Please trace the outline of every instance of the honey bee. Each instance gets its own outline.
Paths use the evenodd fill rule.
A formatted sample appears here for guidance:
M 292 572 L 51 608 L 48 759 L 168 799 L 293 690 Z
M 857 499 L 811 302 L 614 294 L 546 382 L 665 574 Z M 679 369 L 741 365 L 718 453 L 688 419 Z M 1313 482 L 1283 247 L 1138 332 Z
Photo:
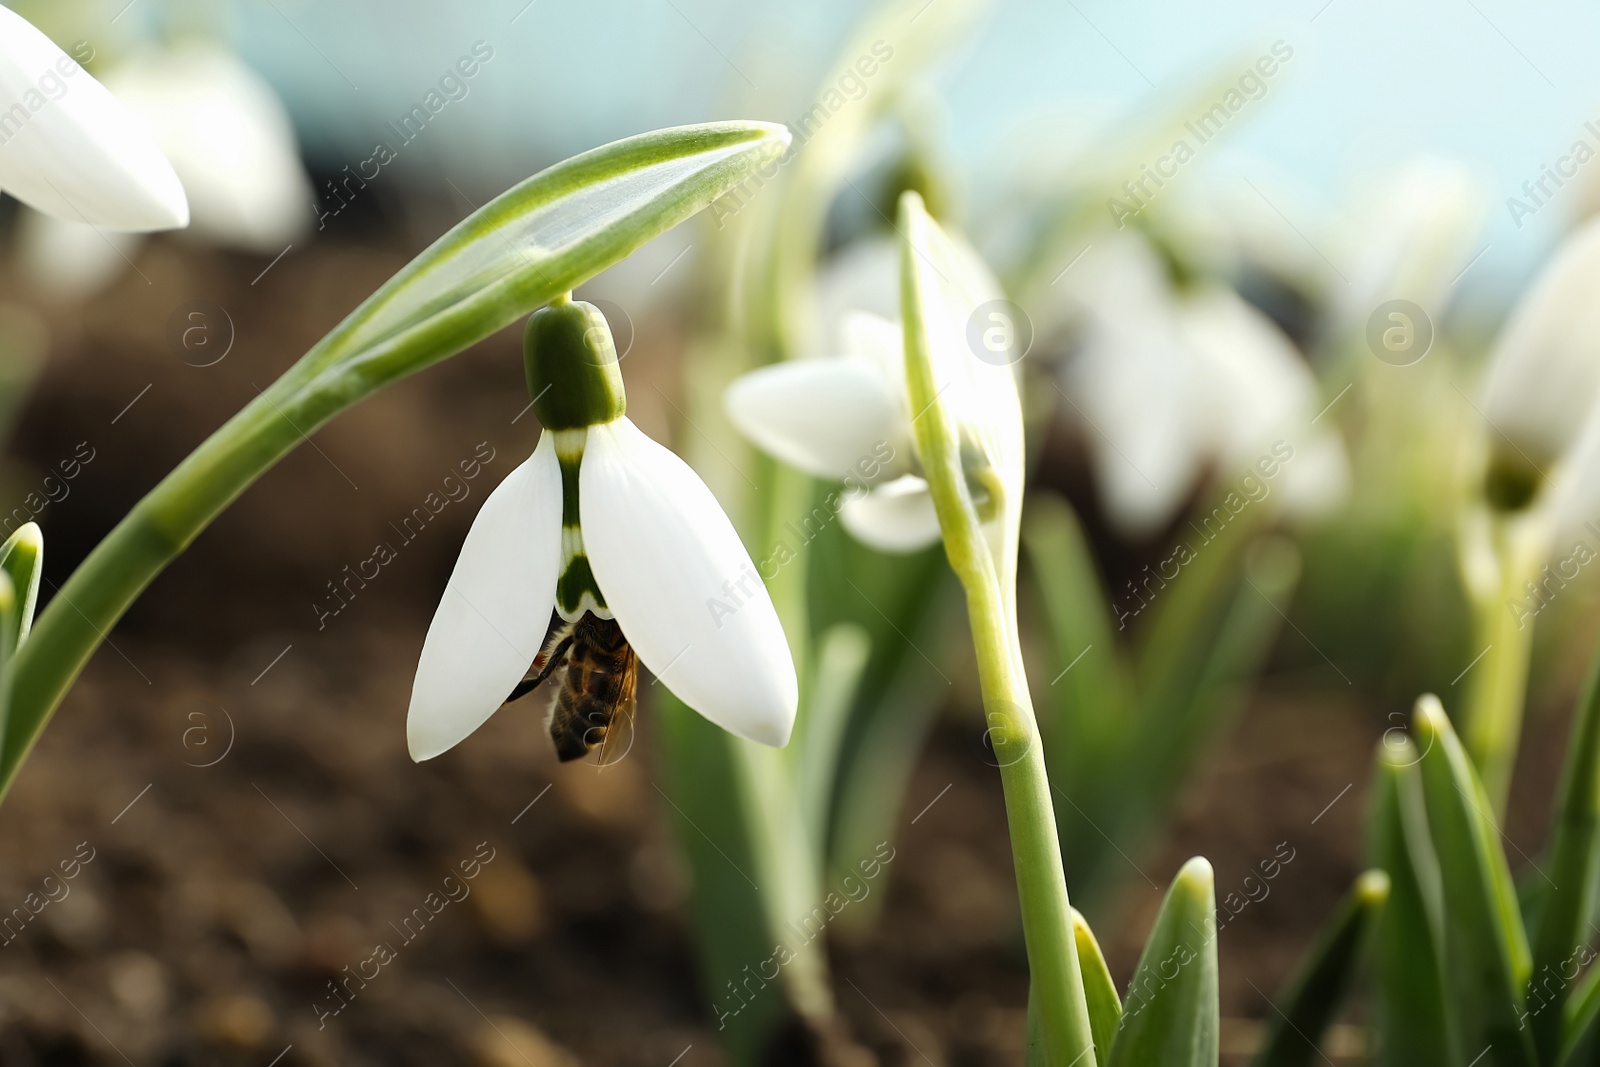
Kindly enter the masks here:
M 533 675 L 518 684 L 507 698 L 508 703 L 528 694 L 553 675 L 559 688 L 551 702 L 548 726 L 559 759 L 564 762 L 580 759 L 599 746 L 603 757 L 617 716 L 631 719 L 635 704 L 639 660 L 615 621 L 586 612 L 573 624 L 554 614 L 541 652 L 533 664 Z

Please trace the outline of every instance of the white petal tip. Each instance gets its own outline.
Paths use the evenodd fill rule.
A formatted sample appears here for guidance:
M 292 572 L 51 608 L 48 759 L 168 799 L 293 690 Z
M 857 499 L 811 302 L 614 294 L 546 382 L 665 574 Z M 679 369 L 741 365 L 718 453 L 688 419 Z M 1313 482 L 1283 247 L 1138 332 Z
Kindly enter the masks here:
M 747 734 L 747 739 L 763 745 L 775 748 L 783 748 L 787 746 L 792 737 L 794 721 L 794 716 L 791 712 L 786 723 L 781 724 L 775 723 L 764 729 L 759 728 Z
M 420 763 L 433 759 L 458 745 L 466 737 L 439 728 L 440 723 L 447 720 L 436 711 L 432 715 L 420 711 L 414 706 L 407 714 L 406 736 L 408 753 L 413 762 Z

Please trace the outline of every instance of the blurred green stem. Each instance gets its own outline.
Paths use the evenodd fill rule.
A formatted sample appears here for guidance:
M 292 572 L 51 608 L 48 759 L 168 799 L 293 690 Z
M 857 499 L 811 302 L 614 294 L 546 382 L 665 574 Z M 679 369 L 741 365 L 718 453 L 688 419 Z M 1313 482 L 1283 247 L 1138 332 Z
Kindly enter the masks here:
M 1466 670 L 1467 689 L 1461 732 L 1465 746 L 1477 768 L 1497 819 L 1503 818 L 1519 744 L 1535 620 L 1540 601 L 1526 590 L 1538 577 L 1549 546 L 1546 518 L 1540 514 L 1479 514 L 1469 519 L 1462 546 L 1462 565 L 1472 609 L 1473 654 L 1479 657 Z

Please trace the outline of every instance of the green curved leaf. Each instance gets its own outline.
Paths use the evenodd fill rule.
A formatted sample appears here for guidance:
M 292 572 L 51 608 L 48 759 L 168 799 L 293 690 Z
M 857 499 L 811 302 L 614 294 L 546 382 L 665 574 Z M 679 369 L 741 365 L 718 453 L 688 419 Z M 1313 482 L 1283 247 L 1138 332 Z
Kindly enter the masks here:
M 1380 745 L 1367 861 L 1390 876 L 1390 892 L 1376 931 L 1373 998 L 1380 1045 L 1378 1067 L 1451 1067 L 1461 1063 L 1449 1019 L 1442 956 L 1440 880 L 1438 865 L 1428 833 L 1416 747 L 1395 729 Z
M 1563 1040 L 1560 1054 L 1553 1062 L 1563 1067 L 1589 1067 L 1600 1060 L 1600 968 L 1591 968 L 1579 982 L 1573 996 L 1567 1000 L 1562 1018 Z
M 1390 894 L 1389 875 L 1378 869 L 1364 872 L 1344 899 L 1275 1013 L 1270 1017 L 1267 1036 L 1254 1067 L 1307 1067 L 1322 1058 L 1319 1041 L 1338 1014 L 1355 976 L 1366 937 Z
M 1441 876 L 1445 971 L 1465 1056 L 1482 1056 L 1481 1067 L 1532 1067 L 1536 1061 L 1524 1018 L 1525 988 L 1531 969 L 1530 954 L 1512 881 L 1488 800 L 1469 759 L 1436 697 L 1425 696 L 1416 703 L 1415 728 L 1423 752 L 1420 765 L 1428 819 Z
M 1533 971 L 1541 993 L 1536 1010 L 1530 1011 L 1535 1043 L 1543 1061 L 1552 1061 L 1561 1047 L 1563 1010 L 1572 978 L 1576 973 L 1574 954 L 1590 941 L 1587 923 L 1600 881 L 1600 661 L 1596 661 L 1575 718 L 1562 779 L 1555 803 L 1554 828 L 1549 861 L 1544 868 L 1554 886 L 1543 891 L 1532 923 Z
M 1205 859 L 1196 857 L 1184 865 L 1166 896 L 1125 997 L 1121 1021 L 1108 1058 L 1108 1067 L 1216 1067 L 1219 1060 L 1220 1023 L 1213 870 Z
M 495 331 L 545 302 L 618 261 L 642 244 L 640 234 L 657 235 L 687 218 L 767 164 L 774 166 L 791 139 L 783 126 L 753 122 L 725 122 L 653 131 L 579 154 L 530 177 L 473 212 L 388 281 L 343 322 L 325 341 L 328 362 L 381 357 L 384 351 L 406 348 L 407 334 L 451 320 L 468 320 Z
M 10 579 L 16 602 L 13 621 L 7 635 L 13 649 L 19 648 L 28 636 L 32 626 L 42 574 L 43 537 L 41 529 L 36 523 L 28 522 L 19 527 L 0 547 L 0 567 Z
M 1073 932 L 1076 942 L 1079 966 L 1082 976 L 1097 1062 L 1109 1063 L 1110 1050 L 1121 1018 L 1122 1008 L 1114 983 L 1098 943 L 1087 921 L 1081 913 L 1072 909 Z

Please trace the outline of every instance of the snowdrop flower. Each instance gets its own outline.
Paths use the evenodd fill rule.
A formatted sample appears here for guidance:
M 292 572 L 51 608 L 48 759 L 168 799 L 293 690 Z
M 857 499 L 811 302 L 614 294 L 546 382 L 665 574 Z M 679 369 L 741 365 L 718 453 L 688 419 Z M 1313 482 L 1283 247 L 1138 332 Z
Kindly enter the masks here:
M 1472 250 L 1472 242 L 1481 226 L 1485 196 L 1479 184 L 1465 167 L 1450 161 L 1423 158 L 1411 161 L 1385 177 L 1382 190 L 1363 206 L 1350 229 L 1353 254 L 1336 318 L 1347 330 L 1360 331 L 1374 308 L 1388 300 L 1407 299 L 1423 308 L 1436 322 L 1443 317 L 1451 286 Z
M 843 258 L 818 286 L 825 334 L 834 333 L 841 353 L 836 357 L 793 360 L 760 368 L 736 380 L 724 395 L 724 408 L 733 426 L 764 451 L 812 476 L 844 482 L 845 494 L 826 498 L 851 536 L 881 551 L 899 553 L 919 550 L 940 541 L 941 531 L 933 500 L 915 453 L 912 412 L 906 381 L 904 338 L 900 324 L 882 316 L 895 305 L 899 252 L 896 242 L 871 242 Z M 1015 367 L 982 361 L 970 351 L 965 322 L 950 322 L 933 342 L 939 397 L 968 437 L 963 446 L 996 470 L 1020 469 L 1020 418 L 1015 418 Z M 973 252 L 960 245 L 952 253 L 973 290 L 997 296 L 1000 288 Z M 844 293 L 855 293 L 856 308 L 845 306 Z M 1015 429 L 1015 448 L 1009 434 L 995 427 Z
M 182 184 L 149 135 L 109 91 L 30 23 L 7 8 L 0 7 L 0 189 L 38 210 L 57 217 L 116 230 L 136 232 L 181 228 L 189 222 L 189 211 Z
M 862 542 L 886 552 L 911 552 L 939 541 L 940 528 L 926 481 L 915 472 L 910 406 L 903 368 L 903 341 L 899 325 L 866 312 L 849 312 L 841 320 L 842 357 L 793 360 L 761 368 L 736 380 L 724 395 L 724 408 L 731 422 L 747 438 L 774 457 L 813 476 L 847 483 L 847 493 L 838 501 L 839 518 L 849 532 Z
M 1482 405 L 1489 428 L 1490 457 L 1485 489 L 1491 504 L 1503 510 L 1519 510 L 1542 498 L 1551 500 L 1558 514 L 1557 529 L 1568 530 L 1600 516 L 1600 346 L 1600 305 L 1593 297 L 1600 285 L 1600 220 L 1587 221 L 1570 236 L 1516 307 L 1497 340 L 1486 375 Z
M 479 727 L 519 686 L 531 663 L 547 672 L 569 657 L 551 725 L 563 760 L 590 748 L 580 724 L 573 748 L 562 745 L 563 716 L 568 696 L 627 701 L 635 656 L 686 704 L 730 733 L 778 747 L 790 738 L 798 701 L 796 672 L 774 607 L 730 521 L 700 478 L 672 452 L 645 436 L 625 415 L 625 398 L 611 334 L 598 308 L 564 299 L 534 314 L 526 330 L 525 355 L 529 391 L 544 429 L 535 452 L 489 495 L 472 526 L 424 643 L 407 718 L 408 745 L 413 759 L 427 760 L 451 748 Z
M 1342 447 L 1333 432 L 1311 426 L 1319 399 L 1315 379 L 1288 339 L 1265 317 L 1224 286 L 1200 283 L 1187 293 L 1172 293 L 1164 265 L 1141 237 L 1129 236 L 1099 243 L 1074 272 L 1078 279 L 1070 293 L 1079 307 L 1079 345 L 1062 367 L 1062 384 L 1072 413 L 1086 425 L 1093 467 L 1110 519 L 1124 531 L 1135 536 L 1149 535 L 1170 521 L 1208 468 L 1219 467 L 1221 477 L 1249 470 L 1280 441 L 1293 453 L 1278 475 L 1279 505 L 1293 516 L 1316 515 L 1339 503 L 1348 487 L 1348 466 Z

